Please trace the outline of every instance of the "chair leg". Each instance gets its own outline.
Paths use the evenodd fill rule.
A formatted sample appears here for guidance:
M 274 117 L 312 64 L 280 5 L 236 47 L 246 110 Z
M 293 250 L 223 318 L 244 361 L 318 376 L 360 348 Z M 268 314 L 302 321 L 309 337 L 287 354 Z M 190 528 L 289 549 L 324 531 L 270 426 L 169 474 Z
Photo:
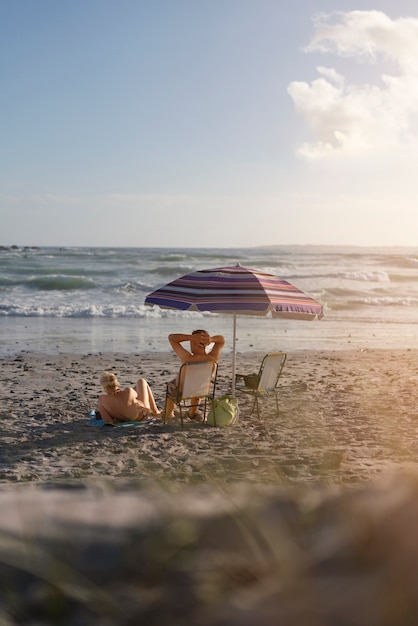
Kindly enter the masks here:
M 257 416 L 259 420 L 261 419 L 260 412 L 259 400 L 257 395 L 255 396 L 257 411 Z
M 163 423 L 166 424 L 167 418 L 167 395 L 166 393 L 165 402 L 163 416 Z

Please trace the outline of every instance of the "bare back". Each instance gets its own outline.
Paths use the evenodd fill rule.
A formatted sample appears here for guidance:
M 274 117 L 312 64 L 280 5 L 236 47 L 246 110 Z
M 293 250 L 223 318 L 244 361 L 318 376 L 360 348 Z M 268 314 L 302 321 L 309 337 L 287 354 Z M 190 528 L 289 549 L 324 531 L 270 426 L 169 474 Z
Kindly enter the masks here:
M 143 404 L 137 399 L 137 393 L 131 386 L 119 391 L 114 395 L 104 394 L 99 397 L 99 409 L 102 414 L 105 421 L 113 421 L 111 420 L 126 421 L 137 419 L 139 410 Z

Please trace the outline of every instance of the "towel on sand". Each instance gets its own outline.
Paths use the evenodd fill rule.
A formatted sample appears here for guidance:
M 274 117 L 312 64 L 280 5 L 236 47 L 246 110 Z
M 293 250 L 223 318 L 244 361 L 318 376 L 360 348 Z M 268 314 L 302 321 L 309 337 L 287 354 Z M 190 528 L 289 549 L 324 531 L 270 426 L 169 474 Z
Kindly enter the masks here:
M 91 417 L 87 423 L 88 426 L 100 427 L 105 426 L 119 427 L 140 426 L 148 425 L 152 424 L 156 422 L 156 418 L 149 418 L 143 421 L 136 421 L 120 422 L 116 424 L 106 424 L 103 419 L 98 419 L 95 417 Z

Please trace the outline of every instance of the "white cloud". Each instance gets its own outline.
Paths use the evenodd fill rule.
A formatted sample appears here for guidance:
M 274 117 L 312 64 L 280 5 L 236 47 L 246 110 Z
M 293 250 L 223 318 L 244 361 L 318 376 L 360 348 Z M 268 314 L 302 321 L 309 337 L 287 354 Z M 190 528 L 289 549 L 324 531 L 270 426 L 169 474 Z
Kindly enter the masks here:
M 334 52 L 345 57 L 353 57 L 359 60 L 369 60 L 376 61 L 382 56 L 395 62 L 400 68 L 403 74 L 418 74 L 418 20 L 414 18 L 400 18 L 393 20 L 381 11 L 352 11 L 347 13 L 337 12 L 330 14 L 319 14 L 314 19 L 314 34 L 310 43 L 305 49 L 308 52 Z
M 297 110 L 307 122 L 316 140 L 311 143 L 304 143 L 299 149 L 299 155 L 309 158 L 329 156 L 377 154 L 409 151 L 418 148 L 418 33 L 418 19 L 408 18 L 391 19 L 380 11 L 353 11 L 348 13 L 323 14 L 314 19 L 315 28 L 311 43 L 304 49 L 308 52 L 334 53 L 338 56 L 376 63 L 381 60 L 390 60 L 398 70 L 396 75 L 381 74 L 377 84 L 352 84 L 334 68 L 316 67 L 320 77 L 310 83 L 294 81 L 289 85 L 288 90 Z

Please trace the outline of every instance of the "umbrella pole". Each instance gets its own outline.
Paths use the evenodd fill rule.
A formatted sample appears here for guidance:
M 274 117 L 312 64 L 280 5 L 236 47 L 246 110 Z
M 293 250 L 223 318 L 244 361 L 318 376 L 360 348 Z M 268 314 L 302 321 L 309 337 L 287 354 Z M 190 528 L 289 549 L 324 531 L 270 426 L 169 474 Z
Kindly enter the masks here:
M 235 397 L 235 387 L 236 365 L 236 314 L 234 311 L 233 318 L 233 343 L 232 366 L 232 397 Z

